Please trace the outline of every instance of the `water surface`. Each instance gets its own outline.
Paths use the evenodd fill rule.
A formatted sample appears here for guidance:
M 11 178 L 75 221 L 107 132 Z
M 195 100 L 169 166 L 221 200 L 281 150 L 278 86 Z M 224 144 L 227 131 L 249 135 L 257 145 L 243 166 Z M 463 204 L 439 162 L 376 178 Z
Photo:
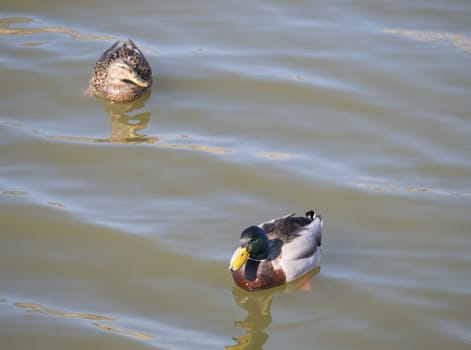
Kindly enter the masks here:
M 471 151 L 471 38 L 469 1 L 407 1 L 230 2 L 208 1 L 62 2 L 4 1 L 0 9 L 0 132 L 1 136 L 0 205 L 0 341 L 10 349 L 156 348 L 161 349 L 366 349 L 469 348 L 471 341 L 470 267 Z M 311 208 L 321 212 L 325 218 L 321 269 L 301 283 L 261 293 L 245 293 L 234 286 L 226 266 L 244 227 L 292 212 L 302 213 Z M 155 83 L 150 93 L 132 104 L 110 105 L 84 95 L 95 59 L 116 40 L 130 38 L 143 50 L 153 69 Z

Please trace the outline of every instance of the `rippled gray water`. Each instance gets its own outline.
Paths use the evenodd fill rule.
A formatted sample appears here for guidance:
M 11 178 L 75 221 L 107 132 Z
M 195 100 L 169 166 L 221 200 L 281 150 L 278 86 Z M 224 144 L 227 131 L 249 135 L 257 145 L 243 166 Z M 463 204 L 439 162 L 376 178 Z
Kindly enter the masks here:
M 0 123 L 1 145 L 0 196 L 0 343 L 7 349 L 82 349 L 86 348 L 229 349 L 468 349 L 471 343 L 471 216 L 471 41 L 469 1 L 316 1 L 233 1 L 199 1 L 69 2 L 3 1 L 0 7 Z M 322 212 L 325 219 L 321 268 L 307 281 L 271 291 L 250 294 L 235 288 L 226 266 L 244 227 L 295 211 L 301 214 L 311 208 Z M 95 59 L 114 41 L 130 37 L 140 46 L 155 71 L 152 91 L 134 104 L 110 105 L 84 95 Z

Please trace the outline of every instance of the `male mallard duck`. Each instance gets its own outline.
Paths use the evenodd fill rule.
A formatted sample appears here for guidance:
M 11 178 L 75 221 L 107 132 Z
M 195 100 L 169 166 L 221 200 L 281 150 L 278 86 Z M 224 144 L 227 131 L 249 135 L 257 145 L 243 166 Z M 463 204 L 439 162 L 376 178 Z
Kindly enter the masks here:
M 321 215 L 311 210 L 306 213 L 306 217 L 297 217 L 293 214 L 274 219 L 256 226 L 251 226 L 243 231 L 240 238 L 239 247 L 232 256 L 229 267 L 234 281 L 240 288 L 251 291 L 270 288 L 290 282 L 302 276 L 320 264 L 320 250 L 323 221 Z
M 143 54 L 131 40 L 124 42 L 118 41 L 103 53 L 97 61 L 93 70 L 90 84 L 94 95 L 102 98 L 110 102 L 124 103 L 133 101 L 142 95 L 152 86 L 152 72 L 149 64 Z

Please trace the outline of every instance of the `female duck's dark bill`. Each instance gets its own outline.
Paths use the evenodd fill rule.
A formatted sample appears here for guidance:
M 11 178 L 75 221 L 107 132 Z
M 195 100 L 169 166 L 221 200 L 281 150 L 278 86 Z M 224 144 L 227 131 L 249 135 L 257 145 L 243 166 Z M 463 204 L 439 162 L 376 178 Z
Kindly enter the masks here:
M 146 88 L 149 87 L 150 84 L 146 81 L 140 78 L 138 74 L 136 73 L 135 73 L 125 79 L 123 79 L 123 82 L 128 83 L 132 83 L 140 87 Z

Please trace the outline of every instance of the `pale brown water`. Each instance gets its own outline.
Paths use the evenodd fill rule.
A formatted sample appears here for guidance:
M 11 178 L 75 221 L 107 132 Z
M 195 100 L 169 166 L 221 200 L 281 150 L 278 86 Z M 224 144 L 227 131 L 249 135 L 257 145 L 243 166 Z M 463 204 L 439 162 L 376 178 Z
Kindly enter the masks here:
M 470 349 L 471 341 L 471 43 L 470 1 L 316 1 L 201 1 L 67 2 L 3 1 L 0 7 L 0 123 L 1 145 L 0 196 L 0 338 L 1 349 L 380 349 Z M 297 210 L 299 215 L 312 208 L 322 212 L 325 219 L 321 270 L 311 278 L 309 291 L 292 284 L 285 289 L 249 294 L 235 288 L 226 266 L 244 227 Z M 142 48 L 153 68 L 155 83 L 150 94 L 135 104 L 115 107 L 83 95 L 95 60 L 115 40 L 130 37 Z

